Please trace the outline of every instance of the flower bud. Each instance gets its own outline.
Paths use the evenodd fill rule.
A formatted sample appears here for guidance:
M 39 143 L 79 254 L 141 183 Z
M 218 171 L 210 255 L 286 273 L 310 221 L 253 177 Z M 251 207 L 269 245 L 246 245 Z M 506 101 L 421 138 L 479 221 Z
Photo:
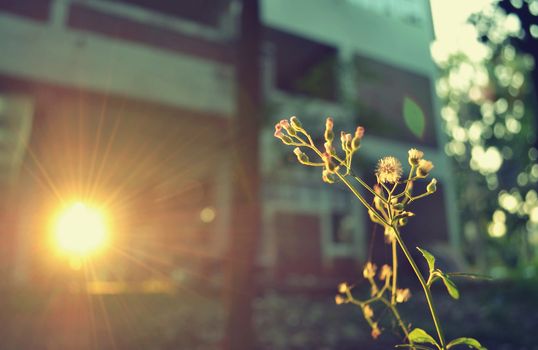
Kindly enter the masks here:
M 368 261 L 363 270 L 363 277 L 369 279 L 374 277 L 376 273 L 377 267 L 376 265 Z
M 323 170 L 322 173 L 322 180 L 327 183 L 332 184 L 336 181 L 334 174 L 330 173 L 326 170 Z
M 343 293 L 341 294 L 347 293 L 350 289 L 349 285 L 346 283 L 344 282 L 339 284 L 338 289 L 339 293 Z
M 355 135 L 354 137 L 358 139 L 362 139 L 362 138 L 364 135 L 365 130 L 364 127 L 360 126 L 359 126 L 356 128 Z
M 398 226 L 402 227 L 406 225 L 408 221 L 408 218 L 407 217 L 403 217 L 403 218 L 398 219 Z
M 294 150 L 294 154 L 296 155 L 299 162 L 303 164 L 305 164 L 309 162 L 309 158 L 308 157 L 305 153 L 301 151 L 299 147 L 296 147 Z
M 280 122 L 275 124 L 275 131 L 274 136 L 280 138 L 280 136 L 282 133 L 282 126 L 280 123 Z
M 336 155 L 336 152 L 331 142 L 325 142 L 324 146 L 325 150 L 326 153 L 331 155 L 332 156 Z
M 360 143 L 362 138 L 364 134 L 364 129 L 362 126 L 358 126 L 356 129 L 354 137 L 353 137 L 351 145 L 352 151 L 355 151 L 360 147 Z
M 422 159 L 418 162 L 417 174 L 416 172 L 417 177 L 421 178 L 425 178 L 430 172 L 433 167 L 434 167 L 432 162 Z
M 333 123 L 333 118 L 329 117 L 326 120 L 326 130 L 333 130 L 334 122 Z
M 392 270 L 390 266 L 386 264 L 384 265 L 383 265 L 379 274 L 379 279 L 382 281 L 386 280 L 386 279 L 391 277 L 392 273 Z
M 301 130 L 302 128 L 302 124 L 296 116 L 292 116 L 290 119 L 291 126 L 295 129 L 297 130 Z
M 336 295 L 335 298 L 335 302 L 338 306 L 339 305 L 343 304 L 347 302 L 347 299 L 340 295 Z
M 345 141 L 347 150 L 351 152 L 353 151 L 352 142 L 353 139 L 351 134 L 347 133 L 346 135 L 345 133 Z
M 427 186 L 426 189 L 428 193 L 432 193 L 436 192 L 437 186 L 436 188 L 437 182 L 437 181 L 434 177 Z
M 284 144 L 289 145 L 291 145 L 293 142 L 293 140 L 287 135 L 282 134 L 280 138 Z
M 372 328 L 371 335 L 373 339 L 377 339 L 381 334 L 381 332 L 376 322 L 372 326 Z
M 363 308 L 363 312 L 365 317 L 369 319 L 373 317 L 374 315 L 373 309 L 368 305 L 365 305 Z
M 351 143 L 351 147 L 352 151 L 355 151 L 359 149 L 360 145 L 360 139 L 358 138 L 353 138 Z
M 331 155 L 328 153 L 324 153 L 323 158 L 325 164 L 325 168 L 329 173 L 333 173 L 337 170 L 337 166 L 335 164 L 332 160 Z
M 398 211 L 400 211 L 404 209 L 404 207 L 403 203 L 397 203 L 393 205 L 393 208 Z
M 409 289 L 407 288 L 403 289 L 397 289 L 396 294 L 396 301 L 397 303 L 401 303 L 405 302 L 410 299 L 411 295 L 411 293 Z
M 334 140 L 333 123 L 333 119 L 329 117 L 326 120 L 326 125 L 324 135 L 325 141 L 330 143 Z
M 281 127 L 285 129 L 287 133 L 291 136 L 295 136 L 297 134 L 295 129 L 291 127 L 290 123 L 286 120 L 281 120 L 280 123 Z
M 413 166 L 417 165 L 422 158 L 424 154 L 423 152 L 413 148 L 408 151 L 408 161 L 411 166 Z
M 379 184 L 375 184 L 373 187 L 374 190 L 376 194 L 381 195 L 382 193 L 382 189 L 380 185 Z
M 350 150 L 347 147 L 346 134 L 342 131 L 340 135 L 341 145 L 343 151 L 347 153 Z
M 381 210 L 382 206 L 382 204 L 381 199 L 377 196 L 375 196 L 374 199 L 374 203 L 375 207 L 379 210 Z

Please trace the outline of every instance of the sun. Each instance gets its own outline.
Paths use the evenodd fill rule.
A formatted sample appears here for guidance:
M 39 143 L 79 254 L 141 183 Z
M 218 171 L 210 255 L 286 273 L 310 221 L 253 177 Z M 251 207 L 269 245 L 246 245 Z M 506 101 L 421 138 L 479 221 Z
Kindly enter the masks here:
M 103 213 L 98 209 L 81 202 L 77 202 L 66 208 L 59 216 L 55 226 L 55 238 L 58 248 L 65 252 L 79 256 L 85 256 L 101 248 L 105 245 L 107 237 L 107 230 L 105 217 Z

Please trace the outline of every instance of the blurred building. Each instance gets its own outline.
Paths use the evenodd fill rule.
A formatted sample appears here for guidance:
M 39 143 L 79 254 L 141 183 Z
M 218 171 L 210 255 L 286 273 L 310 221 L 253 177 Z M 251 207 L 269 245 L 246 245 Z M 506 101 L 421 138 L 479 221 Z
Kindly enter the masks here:
M 126 280 L 154 276 L 156 270 L 173 279 L 206 278 L 216 271 L 227 246 L 231 178 L 227 132 L 235 111 L 234 49 L 240 5 L 232 0 L 195 1 L 133 0 L 10 0 L 0 2 L 0 99 L 3 180 L 11 190 L 3 236 L 10 253 L 5 264 L 15 280 L 47 279 L 61 262 L 49 258 L 54 253 L 48 234 L 51 219 L 61 204 L 76 199 L 105 203 L 113 220 L 114 252 L 107 257 L 110 267 L 98 278 Z M 458 251 L 458 218 L 449 163 L 443 152 L 444 143 L 434 86 L 436 70 L 428 50 L 434 34 L 427 0 L 385 1 L 261 0 L 264 31 L 263 53 L 264 126 L 260 133 L 263 184 L 262 235 L 259 264 L 270 278 L 308 283 L 312 276 L 337 276 L 355 271 L 373 252 L 368 250 L 372 229 L 357 201 L 341 186 L 325 186 L 318 171 L 298 166 L 291 151 L 272 137 L 274 122 L 295 114 L 320 136 L 323 117 L 334 116 L 336 127 L 352 131 L 356 124 L 365 125 L 367 132 L 355 169 L 372 182 L 376 160 L 390 154 L 406 160 L 408 148 L 419 146 L 436 165 L 434 174 L 442 184 L 439 194 L 418 204 L 421 215 L 409 224 L 409 239 L 425 241 L 447 255 Z M 402 105 L 407 100 L 421 107 L 424 119 L 407 121 L 402 115 Z

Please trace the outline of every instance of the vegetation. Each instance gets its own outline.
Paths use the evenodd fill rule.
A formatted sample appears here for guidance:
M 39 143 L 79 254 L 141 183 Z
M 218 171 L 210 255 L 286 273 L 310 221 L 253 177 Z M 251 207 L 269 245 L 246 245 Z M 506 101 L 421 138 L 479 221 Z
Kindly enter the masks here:
M 407 207 L 413 202 L 426 197 L 436 192 L 437 179 L 431 179 L 425 190 L 417 194 L 414 183 L 427 178 L 434 164 L 423 158 L 424 153 L 416 149 L 409 150 L 408 162 L 410 166 L 407 176 L 403 177 L 403 168 L 400 160 L 390 156 L 380 159 L 375 172 L 377 183 L 372 187 L 352 172 L 353 155 L 359 150 L 365 129 L 359 125 L 353 135 L 349 133 L 340 132 L 341 150 L 340 155 L 333 144 L 335 137 L 332 118 L 326 118 L 324 137 L 325 142 L 321 151 L 314 143 L 312 136 L 305 130 L 296 116 L 287 120 L 283 120 L 276 124 L 274 136 L 281 140 L 285 145 L 295 146 L 294 152 L 300 164 L 321 168 L 323 181 L 330 184 L 337 182 L 343 183 L 367 209 L 371 221 L 382 226 L 384 230 L 386 241 L 392 248 L 392 264 L 382 266 L 379 272 L 374 262 L 367 262 L 363 271 L 363 277 L 370 283 L 371 294 L 369 299 L 359 300 L 352 295 L 353 287 L 344 282 L 338 286 L 339 293 L 335 299 L 337 304 L 353 304 L 360 308 L 371 329 L 372 338 L 378 338 L 382 332 L 382 327 L 375 315 L 373 305 L 380 303 L 385 305 L 391 312 L 399 327 L 405 343 L 396 346 L 401 348 L 449 350 L 463 344 L 476 349 L 485 349 L 477 339 L 467 337 L 463 337 L 447 341 L 432 297 L 431 286 L 438 281 L 443 283 L 451 297 L 455 299 L 459 299 L 459 292 L 449 273 L 445 273 L 436 266 L 435 257 L 426 250 L 419 248 L 429 267 L 429 273 L 426 277 L 421 273 L 406 244 L 401 229 L 414 214 Z M 423 290 L 428 306 L 428 310 L 436 332 L 435 338 L 422 329 L 409 327 L 398 310 L 398 305 L 407 301 L 411 295 L 410 289 L 400 288 L 398 282 L 398 251 L 401 251 L 412 268 Z M 361 186 L 373 200 L 367 200 L 357 185 Z

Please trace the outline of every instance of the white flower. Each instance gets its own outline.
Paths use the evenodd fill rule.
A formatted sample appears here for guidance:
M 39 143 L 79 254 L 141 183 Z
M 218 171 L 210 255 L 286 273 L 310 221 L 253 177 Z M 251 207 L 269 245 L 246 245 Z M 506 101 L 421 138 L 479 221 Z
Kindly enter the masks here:
M 413 148 L 408 151 L 408 160 L 411 166 L 416 165 L 417 165 L 421 159 L 422 159 L 424 154 L 422 151 Z
M 379 182 L 384 183 L 396 183 L 400 178 L 402 174 L 402 166 L 399 160 L 394 157 L 390 156 L 389 157 L 385 157 L 379 160 L 377 167 L 376 172 Z

